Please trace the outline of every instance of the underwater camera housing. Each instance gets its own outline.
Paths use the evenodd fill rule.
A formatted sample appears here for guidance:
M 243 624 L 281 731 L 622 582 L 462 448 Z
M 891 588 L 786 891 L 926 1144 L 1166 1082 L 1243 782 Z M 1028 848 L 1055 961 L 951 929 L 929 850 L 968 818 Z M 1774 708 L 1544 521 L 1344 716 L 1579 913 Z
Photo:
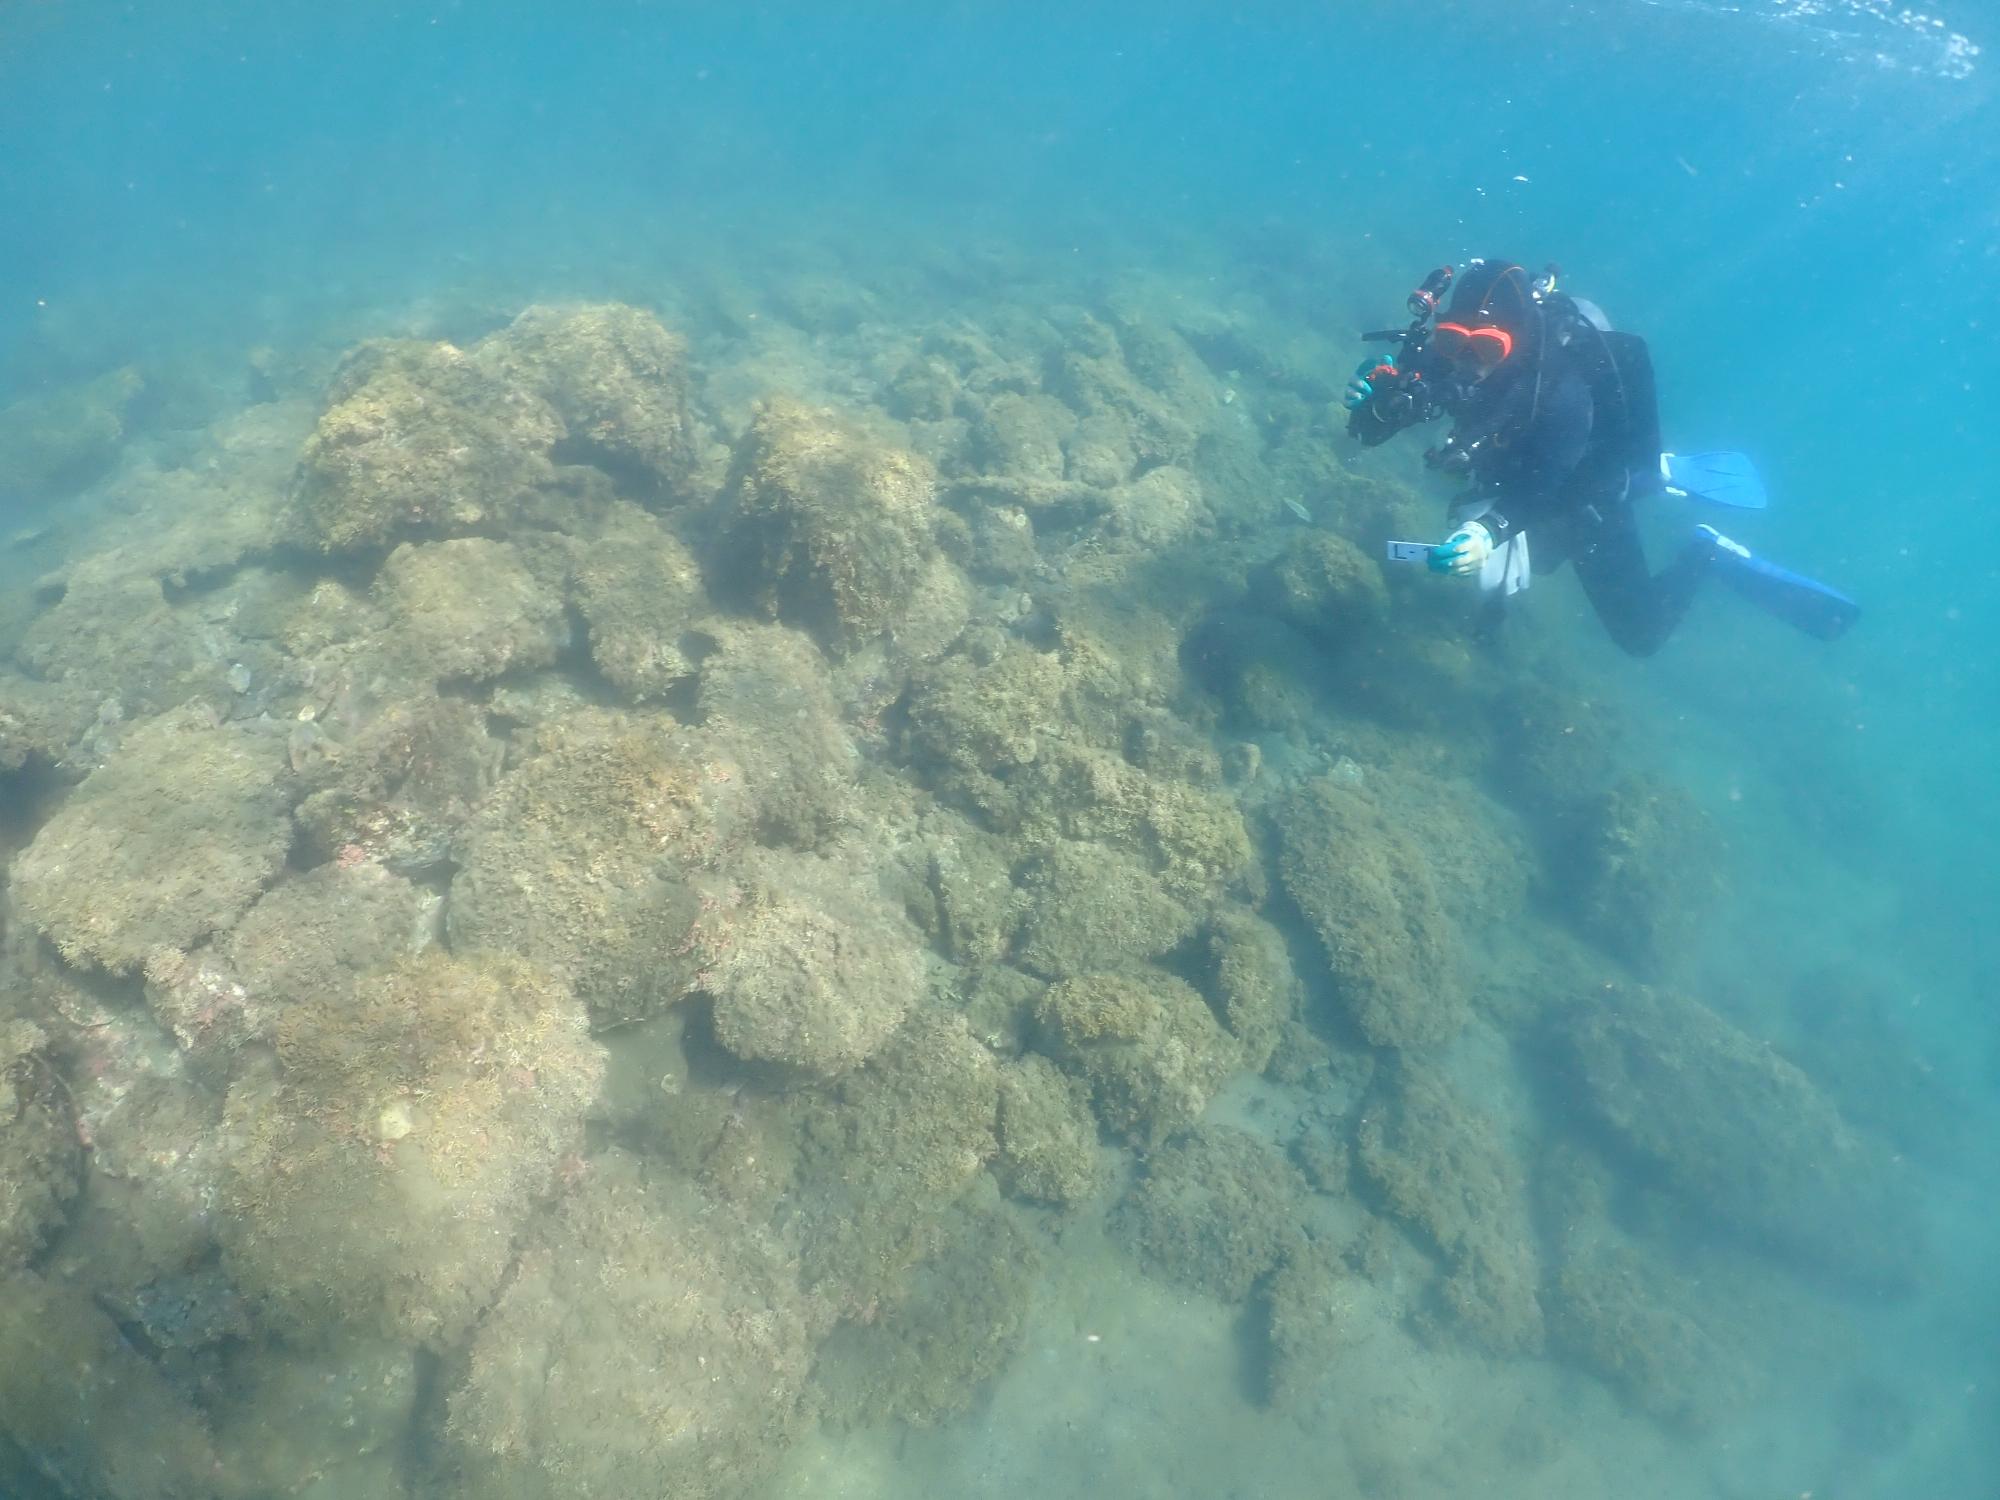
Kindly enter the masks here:
M 1347 428 L 1349 434 L 1367 446 L 1379 445 L 1400 430 L 1435 418 L 1443 410 L 1434 392 L 1416 364 L 1407 362 L 1396 374 L 1374 379 L 1375 390 L 1368 400 L 1350 412 Z M 1413 361 L 1428 342 L 1430 322 L 1455 279 L 1454 267 L 1445 264 L 1432 270 L 1405 300 L 1413 321 L 1405 328 L 1364 332 L 1363 341 L 1400 343 L 1405 361 Z
M 1395 374 L 1374 379 L 1374 392 L 1366 402 L 1349 412 L 1348 434 L 1368 446 L 1380 445 L 1397 432 L 1437 416 L 1442 408 L 1418 366 L 1408 362 Z M 1366 342 L 1392 342 L 1400 344 L 1406 361 L 1413 361 L 1428 342 L 1430 322 L 1456 277 L 1452 265 L 1435 267 L 1405 299 L 1413 320 L 1406 328 L 1366 332 L 1363 337 Z

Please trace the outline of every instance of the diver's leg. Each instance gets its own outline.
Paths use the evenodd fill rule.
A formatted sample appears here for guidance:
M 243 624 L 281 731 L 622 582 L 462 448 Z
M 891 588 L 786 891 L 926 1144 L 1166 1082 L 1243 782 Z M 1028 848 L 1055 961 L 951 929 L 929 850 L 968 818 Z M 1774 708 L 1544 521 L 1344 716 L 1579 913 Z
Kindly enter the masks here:
M 1579 580 L 1594 609 L 1615 643 L 1628 653 L 1643 657 L 1655 653 L 1679 624 L 1714 559 L 1714 544 L 1702 536 L 1689 543 L 1663 572 L 1651 575 L 1631 510 L 1622 507 L 1598 525 L 1591 536 L 1575 550 L 1573 562 Z
M 1731 588 L 1756 605 L 1801 630 L 1823 640 L 1837 639 L 1858 620 L 1859 604 L 1839 590 L 1764 559 L 1709 525 L 1697 526 L 1697 543 L 1709 546 L 1715 569 Z

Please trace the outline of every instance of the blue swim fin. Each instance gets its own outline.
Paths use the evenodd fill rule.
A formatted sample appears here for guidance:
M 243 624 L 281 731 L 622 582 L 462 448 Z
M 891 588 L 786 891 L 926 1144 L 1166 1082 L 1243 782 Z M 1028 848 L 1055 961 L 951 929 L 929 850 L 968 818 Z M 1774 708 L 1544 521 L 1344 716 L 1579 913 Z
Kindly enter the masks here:
M 1858 618 L 1861 609 L 1853 599 L 1828 586 L 1769 562 L 1707 525 L 1696 527 L 1697 532 L 1707 537 L 1715 547 L 1715 572 L 1741 596 L 1797 628 L 1822 640 L 1838 639 Z
M 1769 503 L 1767 491 L 1751 460 L 1745 455 L 1733 452 L 1714 451 L 1694 454 L 1662 454 L 1661 473 L 1669 492 L 1682 494 L 1697 500 L 1739 509 L 1765 509 Z

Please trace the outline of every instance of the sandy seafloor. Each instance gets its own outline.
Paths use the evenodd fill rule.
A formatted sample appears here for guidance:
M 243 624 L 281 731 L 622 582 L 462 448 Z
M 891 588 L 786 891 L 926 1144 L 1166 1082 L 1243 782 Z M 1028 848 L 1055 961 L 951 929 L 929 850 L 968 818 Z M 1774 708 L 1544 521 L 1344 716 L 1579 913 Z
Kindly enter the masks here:
M 1432 515 L 1410 453 L 1358 457 L 1335 430 L 1347 349 L 1291 319 L 1305 289 L 1197 242 L 1069 278 L 1001 244 L 981 253 L 1010 291 L 966 298 L 946 278 L 703 267 L 607 296 L 500 284 L 333 315 L 289 346 L 219 347 L 70 399 L 119 411 L 75 440 L 89 474 L 61 511 L 23 514 L 8 552 L 0 733 L 7 774 L 8 1285 L 0 1451 L 10 1495 L 142 1495 L 1975 1496 L 1996 1460 L 1989 1222 L 1993 1065 L 1925 1027 L 1934 989 L 1881 961 L 1915 925 L 1889 832 L 1858 840 L 1866 771 L 1704 696 L 1703 661 L 1768 651 L 1774 719 L 1840 721 L 1839 659 L 1722 600 L 1705 600 L 1671 663 L 1644 675 L 1600 646 L 1567 578 L 1539 583 L 1496 657 L 1466 647 L 1464 599 L 1373 563 L 1382 529 Z M 477 705 L 445 731 L 489 736 L 447 796 L 374 732 L 402 703 Z M 149 845 L 158 788 L 183 776 L 197 806 L 256 826 Z M 1358 302 L 1378 269 L 1326 244 L 1316 262 Z M 1229 1183 L 1174 1178 L 1212 1140 Z M 466 468 L 479 442 L 510 452 L 511 471 Z M 365 339 L 422 341 L 343 361 Z

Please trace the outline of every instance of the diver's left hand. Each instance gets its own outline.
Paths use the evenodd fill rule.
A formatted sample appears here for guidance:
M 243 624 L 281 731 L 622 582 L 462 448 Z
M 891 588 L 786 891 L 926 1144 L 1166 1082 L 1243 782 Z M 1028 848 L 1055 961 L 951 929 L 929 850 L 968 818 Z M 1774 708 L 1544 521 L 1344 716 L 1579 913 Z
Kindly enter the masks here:
M 1428 566 L 1432 572 L 1457 577 L 1476 576 L 1494 551 L 1493 537 L 1488 529 L 1478 521 L 1471 521 L 1463 525 L 1442 543 L 1432 548 L 1428 557 Z

